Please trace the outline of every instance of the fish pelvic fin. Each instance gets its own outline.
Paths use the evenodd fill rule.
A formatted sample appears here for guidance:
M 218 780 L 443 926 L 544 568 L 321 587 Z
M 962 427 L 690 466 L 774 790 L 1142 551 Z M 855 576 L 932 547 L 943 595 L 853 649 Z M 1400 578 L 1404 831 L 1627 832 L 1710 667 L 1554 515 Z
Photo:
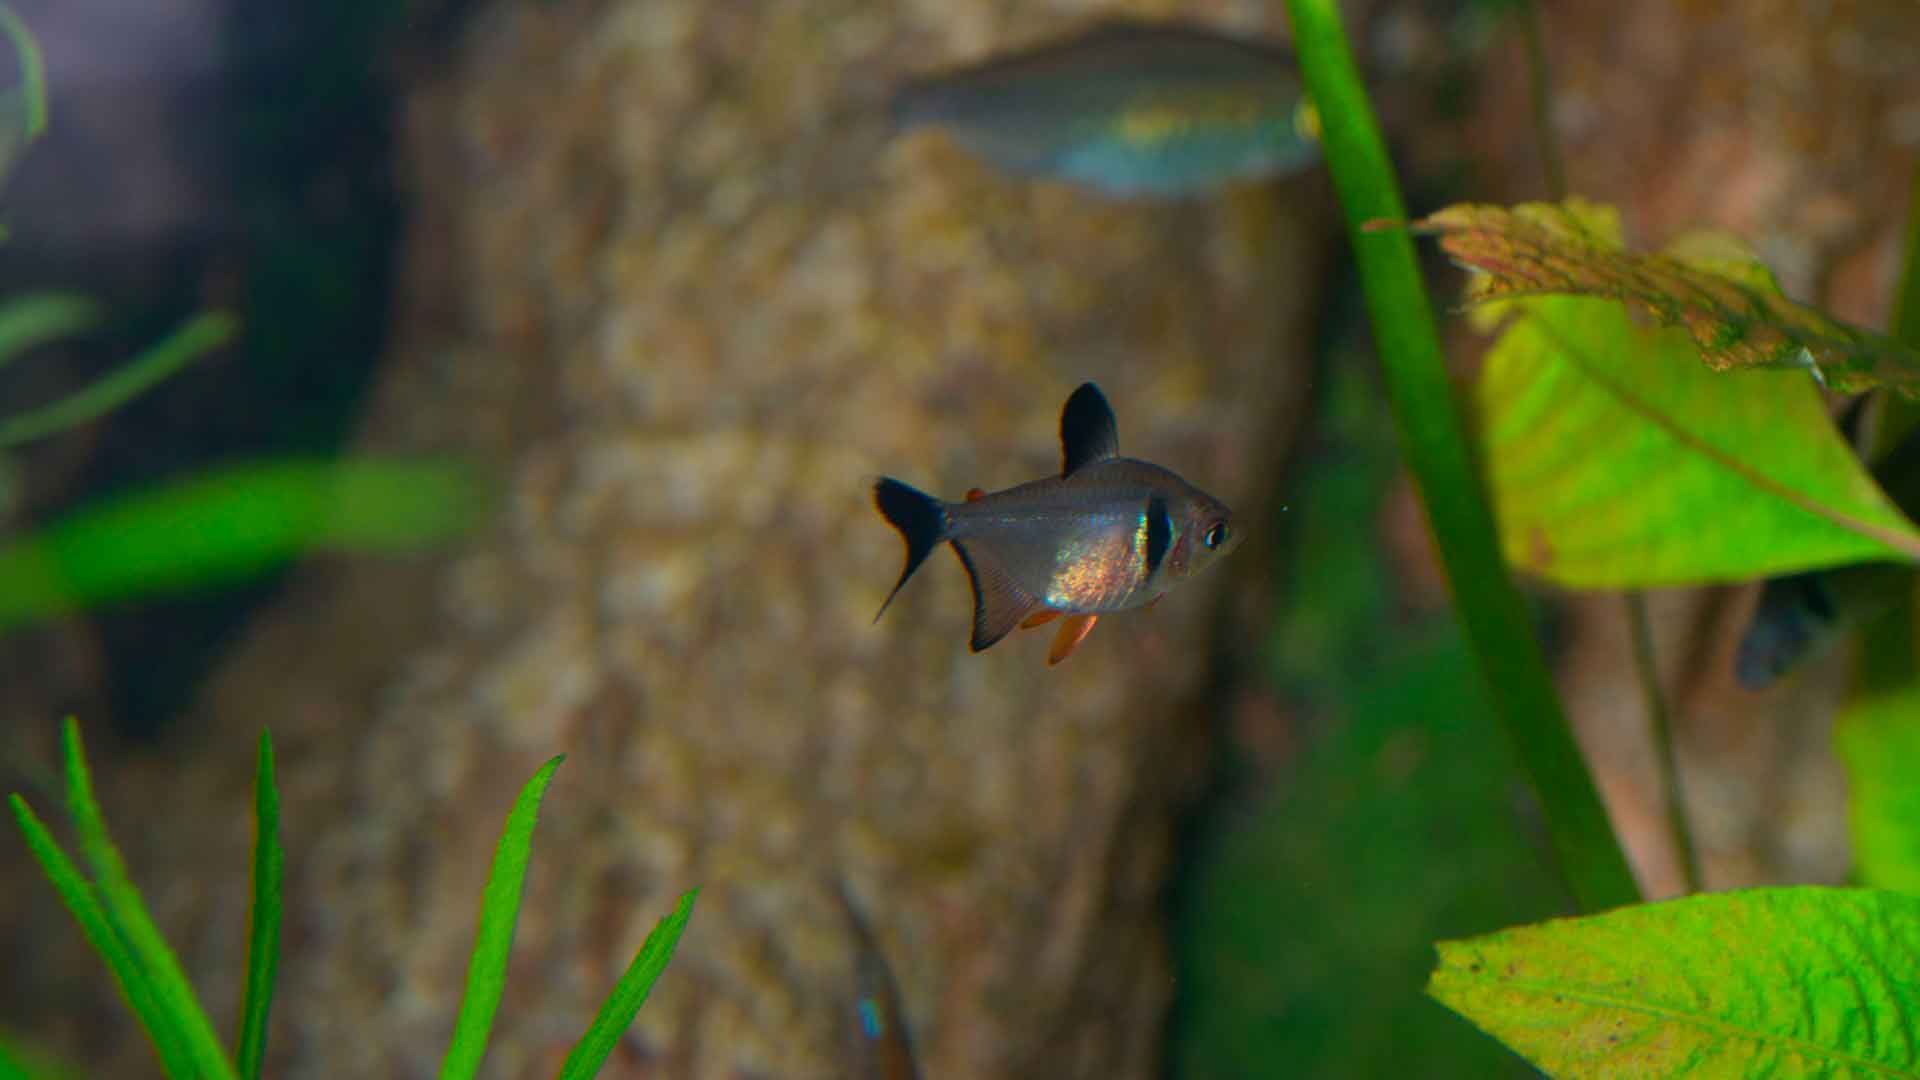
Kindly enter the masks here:
M 1063 452 L 1063 476 L 1070 475 L 1087 464 L 1118 456 L 1117 424 L 1112 410 L 1104 396 L 1093 382 L 1085 382 L 1068 397 L 1062 412 L 1060 430 Z
M 999 641 L 1044 605 L 1014 581 L 985 546 L 955 539 L 952 545 L 968 574 L 975 598 L 975 617 L 970 647 L 973 652 L 983 651 Z
M 1046 662 L 1049 667 L 1057 665 L 1071 655 L 1092 629 L 1098 618 L 1097 614 L 1083 613 L 1069 616 L 1062 624 L 1051 645 Z
M 894 597 L 930 554 L 946 538 L 947 516 L 944 504 L 938 499 L 890 477 L 882 477 L 874 486 L 875 505 L 883 516 L 902 536 L 906 546 L 906 560 L 902 573 L 875 616 L 876 623 Z

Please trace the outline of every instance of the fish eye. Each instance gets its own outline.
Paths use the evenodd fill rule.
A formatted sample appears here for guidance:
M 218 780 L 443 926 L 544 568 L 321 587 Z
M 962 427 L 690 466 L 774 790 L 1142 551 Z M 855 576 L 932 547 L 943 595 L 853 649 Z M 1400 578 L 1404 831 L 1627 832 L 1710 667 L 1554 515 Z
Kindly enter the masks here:
M 1226 542 L 1229 536 L 1229 526 L 1224 522 L 1215 522 L 1204 535 L 1203 542 L 1208 549 L 1216 549 Z

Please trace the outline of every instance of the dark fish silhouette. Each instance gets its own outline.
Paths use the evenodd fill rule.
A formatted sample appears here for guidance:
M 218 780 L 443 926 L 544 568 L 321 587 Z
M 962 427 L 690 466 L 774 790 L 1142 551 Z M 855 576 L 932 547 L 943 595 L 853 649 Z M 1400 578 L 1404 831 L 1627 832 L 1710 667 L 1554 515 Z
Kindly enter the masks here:
M 1278 47 L 1180 23 L 1123 20 L 1106 23 L 1080 35 L 909 84 L 895 95 L 890 109 L 897 129 L 937 126 L 999 168 L 1018 175 L 1067 179 L 1116 196 L 1176 197 L 1210 190 L 1235 179 L 1282 174 L 1307 167 L 1319 158 L 1315 116 L 1305 100 L 1291 55 Z
M 1843 635 L 1868 623 L 1890 608 L 1899 595 L 1912 593 L 1919 574 L 1911 563 L 1871 562 L 1793 574 L 1766 580 L 1758 604 L 1738 645 L 1735 658 L 1735 679 L 1747 690 L 1763 690 L 1793 670 L 1827 652 Z M 1904 514 L 1920 513 L 1920 432 L 1909 437 L 1871 469 L 1876 480 Z
M 1112 410 L 1094 383 L 1084 383 L 1067 400 L 1060 420 L 1064 459 L 1062 473 L 990 494 L 974 490 L 963 503 L 947 503 L 889 477 L 875 484 L 876 506 L 907 542 L 907 564 L 881 612 L 937 545 L 950 542 L 968 573 L 976 601 L 971 649 L 984 651 L 1018 626 L 1037 626 L 1062 614 L 1068 615 L 1049 652 L 1050 666 L 1066 658 L 1091 629 L 1099 614 L 1144 606 L 1218 559 L 1238 542 L 1228 507 L 1163 467 L 1118 455 L 1117 428 Z
M 849 1073 L 858 1080 L 918 1080 L 920 1074 L 893 976 L 873 932 L 852 901 L 843 883 L 835 882 L 834 894 L 855 940 L 854 990 L 849 1042 L 853 1068 Z

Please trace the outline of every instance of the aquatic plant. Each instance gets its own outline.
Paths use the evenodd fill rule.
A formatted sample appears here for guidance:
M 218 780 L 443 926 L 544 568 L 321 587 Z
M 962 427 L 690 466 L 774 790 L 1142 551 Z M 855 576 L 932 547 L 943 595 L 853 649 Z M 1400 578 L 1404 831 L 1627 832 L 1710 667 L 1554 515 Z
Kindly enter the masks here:
M 1477 457 L 1486 463 L 1487 485 L 1476 482 L 1466 431 L 1447 385 L 1393 179 L 1331 0 L 1288 0 L 1307 84 L 1323 119 L 1328 160 L 1348 221 L 1396 416 L 1463 622 L 1500 716 L 1530 773 L 1573 896 L 1593 914 L 1442 944 L 1428 992 L 1554 1076 L 1920 1075 L 1920 997 L 1900 974 L 1920 962 L 1920 864 L 1914 776 L 1920 773 L 1920 700 L 1910 628 L 1868 653 L 1866 688 L 1838 729 L 1854 779 L 1853 818 L 1864 888 L 1758 889 L 1639 905 L 1508 580 L 1508 564 L 1566 587 L 1624 589 L 1733 580 L 1870 560 L 1920 562 L 1917 530 L 1835 433 L 1814 380 L 1847 390 L 1908 389 L 1920 367 L 1920 227 L 1912 230 L 1896 325 L 1889 335 L 1861 329 L 1782 296 L 1763 266 L 1725 238 L 1684 241 L 1658 256 L 1623 252 L 1611 210 L 1576 201 L 1511 208 L 1456 206 L 1415 224 L 1478 273 L 1472 298 L 1501 301 L 1479 317 L 1500 330 L 1475 389 Z M 1654 327 L 1629 319 L 1629 305 L 1654 316 Z
M 269 733 L 261 732 L 255 788 L 255 842 L 247 975 L 233 1056 L 222 1046 L 186 974 L 151 917 L 107 829 L 93 790 L 77 723 L 69 717 L 62 730 L 67 815 L 78 840 L 84 872 L 21 795 L 9 796 L 10 808 L 32 854 L 93 947 L 107 965 L 122 996 L 142 1024 L 168 1078 L 255 1079 L 260 1075 L 279 953 L 284 855 L 279 840 L 279 802 Z M 541 798 L 563 755 L 546 762 L 523 788 L 508 817 L 484 891 L 465 994 L 440 1074 L 443 1080 L 468 1080 L 478 1072 L 501 996 Z M 697 898 L 698 888 L 685 892 L 673 913 L 659 921 L 557 1073 L 564 1080 L 595 1076 L 669 962 Z M 40 1078 L 62 1075 L 58 1066 L 0 1039 L 0 1077 Z

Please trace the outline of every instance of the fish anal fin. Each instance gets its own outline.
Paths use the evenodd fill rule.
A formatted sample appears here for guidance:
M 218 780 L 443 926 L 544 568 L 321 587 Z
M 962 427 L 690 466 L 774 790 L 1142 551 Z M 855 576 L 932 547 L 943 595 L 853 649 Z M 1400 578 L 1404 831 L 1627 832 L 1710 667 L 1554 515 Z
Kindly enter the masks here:
M 1049 650 L 1046 664 L 1051 667 L 1058 664 L 1070 656 L 1095 625 L 1098 615 L 1089 613 L 1070 615 L 1061 625 Z
M 989 547 L 976 542 L 954 541 L 951 545 L 968 573 L 975 600 L 974 626 L 970 647 L 975 652 L 983 651 L 1003 638 L 1043 605 L 1009 576 Z
M 1086 382 L 1076 389 L 1063 407 L 1061 419 L 1061 437 L 1063 452 L 1063 476 L 1072 474 L 1089 463 L 1118 457 L 1117 424 L 1111 408 L 1102 393 L 1094 383 Z

